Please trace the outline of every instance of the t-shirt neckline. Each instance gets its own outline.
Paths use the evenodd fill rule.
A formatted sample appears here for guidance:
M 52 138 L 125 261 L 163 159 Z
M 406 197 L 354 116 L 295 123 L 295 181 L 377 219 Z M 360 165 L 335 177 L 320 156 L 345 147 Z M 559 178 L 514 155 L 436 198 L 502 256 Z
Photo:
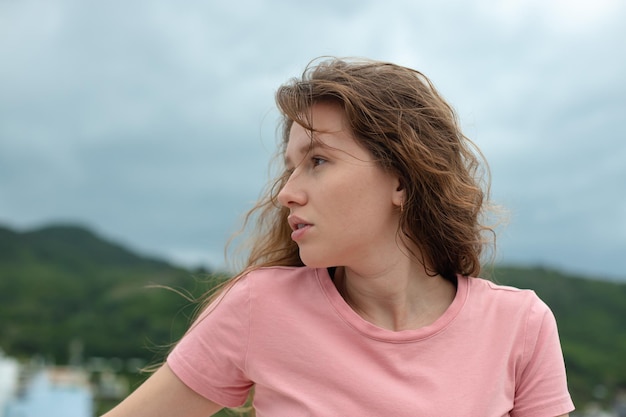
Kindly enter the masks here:
M 399 343 L 414 342 L 432 337 L 447 329 L 461 311 L 469 294 L 470 278 L 462 276 L 457 276 L 457 290 L 454 299 L 443 314 L 430 325 L 413 330 L 394 331 L 382 328 L 364 319 L 348 305 L 336 288 L 326 268 L 317 268 L 315 272 L 320 285 L 328 301 L 342 320 L 349 326 L 366 337 L 384 342 Z

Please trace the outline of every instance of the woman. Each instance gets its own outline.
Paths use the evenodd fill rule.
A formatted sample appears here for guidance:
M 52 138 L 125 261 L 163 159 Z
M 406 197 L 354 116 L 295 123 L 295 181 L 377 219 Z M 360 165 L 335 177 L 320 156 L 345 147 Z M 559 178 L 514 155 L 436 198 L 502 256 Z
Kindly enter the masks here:
M 388 63 L 329 59 L 308 68 L 302 76 L 279 88 L 276 99 L 284 120 L 282 152 L 285 165 L 283 174 L 253 211 L 259 222 L 246 271 L 234 278 L 198 319 L 169 356 L 166 364 L 108 416 L 209 416 L 222 408 L 243 405 L 253 387 L 256 416 L 517 416 L 550 417 L 565 416 L 574 409 L 567 388 L 564 366 L 554 316 L 533 292 L 498 286 L 479 278 L 481 253 L 494 231 L 482 223 L 487 203 L 477 150 L 461 133 L 454 113 L 425 76 L 413 70 Z

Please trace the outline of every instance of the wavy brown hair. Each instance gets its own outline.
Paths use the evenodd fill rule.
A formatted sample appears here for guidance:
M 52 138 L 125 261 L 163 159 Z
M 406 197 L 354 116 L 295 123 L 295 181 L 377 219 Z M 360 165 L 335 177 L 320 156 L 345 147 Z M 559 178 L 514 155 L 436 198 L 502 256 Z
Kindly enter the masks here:
M 495 232 L 484 221 L 488 206 L 489 176 L 486 161 L 477 147 L 461 132 L 455 111 L 442 97 L 428 78 L 418 71 L 390 63 L 365 60 L 347 60 L 327 58 L 309 65 L 300 78 L 294 78 L 277 90 L 276 103 L 282 115 L 282 140 L 278 156 L 284 152 L 293 122 L 312 130 L 306 116 L 312 105 L 319 102 L 333 102 L 341 104 L 355 139 L 369 150 L 383 168 L 398 176 L 406 194 L 400 221 L 400 232 L 419 248 L 424 264 L 433 275 L 437 274 L 454 281 L 456 274 L 477 276 L 481 269 L 481 255 L 490 244 L 495 245 Z M 256 229 L 248 247 L 247 270 L 264 266 L 302 266 L 297 246 L 290 238 L 291 230 L 286 222 L 289 211 L 278 203 L 277 195 L 288 177 L 282 173 L 271 185 L 264 196 L 248 214 L 246 222 L 254 220 Z

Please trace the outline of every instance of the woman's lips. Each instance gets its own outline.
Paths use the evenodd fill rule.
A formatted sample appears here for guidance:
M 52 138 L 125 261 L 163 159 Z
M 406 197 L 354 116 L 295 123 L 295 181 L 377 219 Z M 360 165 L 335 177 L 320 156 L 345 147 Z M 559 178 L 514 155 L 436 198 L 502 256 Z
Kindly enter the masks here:
M 307 231 L 313 226 L 309 224 L 308 224 L 301 223 L 297 224 L 296 229 L 292 232 L 291 236 L 292 240 L 297 241 L 302 238 Z
M 292 232 L 291 236 L 292 240 L 296 241 L 302 238 L 306 233 L 312 226 L 312 224 L 303 219 L 299 217 L 291 214 L 288 218 L 288 222 L 293 232 Z

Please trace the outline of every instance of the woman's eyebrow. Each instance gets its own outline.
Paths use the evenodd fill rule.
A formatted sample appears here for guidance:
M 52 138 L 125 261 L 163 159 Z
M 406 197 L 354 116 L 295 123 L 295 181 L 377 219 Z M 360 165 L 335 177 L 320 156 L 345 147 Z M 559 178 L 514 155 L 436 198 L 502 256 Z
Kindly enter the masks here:
M 296 155 L 300 155 L 303 156 L 318 149 L 322 147 L 322 146 L 319 142 L 315 141 L 312 143 L 310 143 L 300 147 L 296 152 Z M 289 167 L 292 162 L 291 159 L 287 153 L 285 153 L 285 166 Z

